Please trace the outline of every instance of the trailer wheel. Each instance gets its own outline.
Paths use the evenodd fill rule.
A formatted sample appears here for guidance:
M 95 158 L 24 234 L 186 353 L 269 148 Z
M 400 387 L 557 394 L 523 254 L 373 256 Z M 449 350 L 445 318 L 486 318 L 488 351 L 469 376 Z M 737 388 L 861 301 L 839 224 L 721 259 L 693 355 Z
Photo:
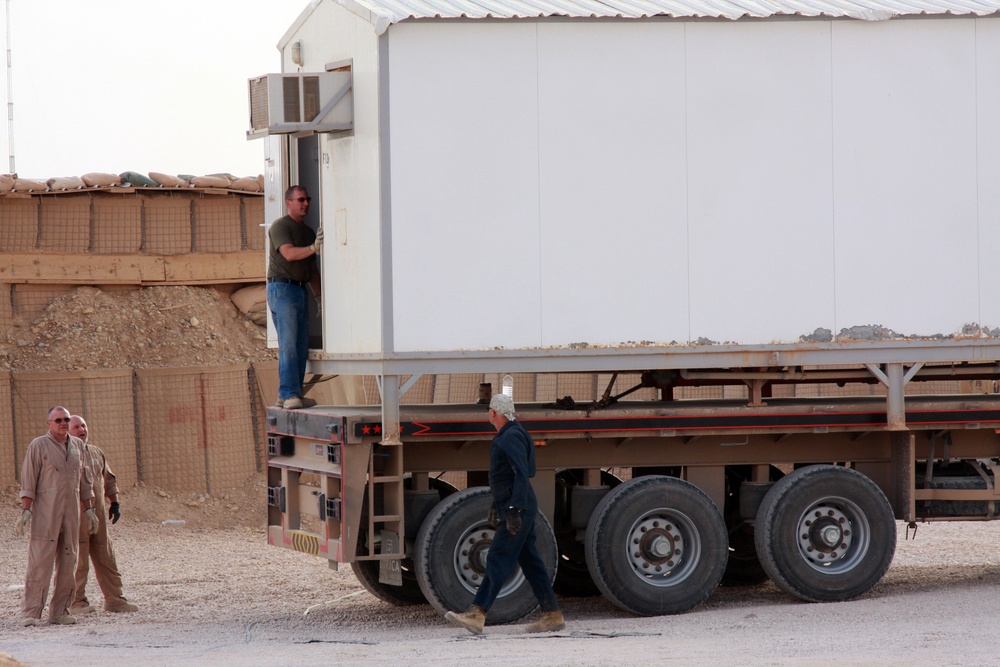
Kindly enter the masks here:
M 573 597 L 586 597 L 600 595 L 601 591 L 594 582 L 587 567 L 585 543 L 577 538 L 577 528 L 573 526 L 571 520 L 572 512 L 571 493 L 573 487 L 583 485 L 583 471 L 579 469 L 564 469 L 556 472 L 556 502 L 553 527 L 555 532 L 559 553 L 559 562 L 558 571 L 553 586 L 555 592 L 561 595 Z M 614 488 L 622 483 L 621 479 L 609 472 L 602 470 L 600 477 L 602 486 Z
M 488 488 L 474 487 L 459 492 L 440 502 L 425 519 L 417 536 L 414 556 L 416 577 L 420 588 L 429 603 L 440 613 L 466 610 L 470 605 L 484 577 L 489 548 L 495 531 L 486 521 L 486 515 L 493 499 Z M 487 617 L 487 624 L 501 624 L 518 620 L 532 612 L 539 605 L 520 568 L 516 568 L 502 588 Z M 558 555 L 554 533 L 547 519 L 539 512 L 536 517 L 536 546 L 552 577 L 556 574 Z
M 663 476 L 644 476 L 630 480 L 609 493 L 596 508 L 587 529 L 587 559 L 594 581 L 608 599 L 626 611 L 647 616 L 683 613 L 704 602 L 719 583 L 726 566 L 728 544 L 726 527 L 720 512 L 708 496 L 695 486 L 681 479 Z
M 396 586 L 379 582 L 379 561 L 373 560 L 355 561 L 351 563 L 352 570 L 359 581 L 367 591 L 380 600 L 396 606 L 406 606 L 420 604 L 425 604 L 427 600 L 420 588 L 415 571 L 414 561 L 412 557 L 405 557 L 401 561 L 402 586 Z M 457 492 L 457 488 L 445 481 L 437 478 L 429 478 L 429 489 L 438 492 L 439 498 L 443 499 Z M 413 484 L 411 476 L 405 476 L 404 481 L 404 490 L 410 490 Z M 364 532 L 365 538 L 362 543 L 367 540 L 367 531 Z
M 402 585 L 398 586 L 385 584 L 379 581 L 379 560 L 355 561 L 351 563 L 352 570 L 359 581 L 366 590 L 381 601 L 397 606 L 406 606 L 426 603 L 426 599 L 420 589 L 414 572 L 412 559 L 406 558 L 401 562 L 402 578 Z
M 869 591 L 885 574 L 893 558 L 896 541 L 896 527 L 892 508 L 879 487 L 863 474 L 848 468 L 829 465 L 817 465 L 799 469 L 775 483 L 762 502 L 756 520 L 756 549 L 764 569 L 779 588 L 803 600 L 821 602 L 850 600 Z

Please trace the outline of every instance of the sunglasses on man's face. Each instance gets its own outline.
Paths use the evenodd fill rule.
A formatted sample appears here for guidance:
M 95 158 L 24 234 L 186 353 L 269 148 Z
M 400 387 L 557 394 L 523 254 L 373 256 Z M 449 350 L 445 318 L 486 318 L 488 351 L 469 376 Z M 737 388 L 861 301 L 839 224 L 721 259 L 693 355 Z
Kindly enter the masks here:
M 290 201 L 296 201 L 300 203 L 311 202 L 311 197 L 297 197 L 299 198 L 294 198 Z
M 56 418 L 51 420 L 53 422 L 59 424 L 65 423 L 69 423 L 70 422 L 70 418 Z

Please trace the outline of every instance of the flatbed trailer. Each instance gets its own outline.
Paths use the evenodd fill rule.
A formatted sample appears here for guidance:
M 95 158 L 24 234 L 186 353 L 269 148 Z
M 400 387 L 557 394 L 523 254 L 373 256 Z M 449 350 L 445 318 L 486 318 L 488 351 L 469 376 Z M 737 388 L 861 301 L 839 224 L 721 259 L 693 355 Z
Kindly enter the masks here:
M 476 375 L 499 389 L 502 375 L 596 374 L 614 379 L 599 396 L 513 395 L 521 418 L 537 442 L 540 547 L 562 595 L 602 594 L 629 613 L 683 613 L 705 599 L 718 584 L 771 580 L 788 593 L 811 601 L 847 600 L 872 589 L 892 562 L 898 522 L 997 518 L 997 383 L 1000 378 L 1000 125 L 1000 0 L 797 2 L 697 2 L 423 3 L 410 0 L 311 0 L 280 41 L 281 70 L 249 81 L 250 138 L 266 138 L 265 223 L 282 217 L 284 188 L 301 184 L 314 200 L 305 223 L 323 228 L 321 317 L 314 318 L 308 370 L 314 374 L 376 377 L 379 405 L 268 410 L 268 540 L 350 566 L 371 593 L 394 604 L 429 602 L 440 611 L 465 609 L 481 580 L 492 533 L 487 523 L 487 452 L 493 434 L 473 391 L 461 405 L 406 405 L 418 377 Z M 520 619 L 536 604 L 522 577 L 514 575 L 489 613 L 490 623 Z M 879 388 L 880 398 L 860 396 L 802 395 L 808 385 Z M 919 396 L 918 383 L 949 381 L 939 396 Z
M 533 483 L 540 505 L 539 540 L 562 595 L 603 594 L 626 611 L 646 615 L 684 612 L 703 601 L 719 583 L 756 583 L 770 576 L 783 590 L 808 601 L 846 600 L 866 592 L 879 581 L 891 562 L 896 542 L 896 522 L 997 518 L 1000 507 L 993 469 L 1000 461 L 1000 394 L 907 396 L 903 413 L 904 430 L 892 430 L 887 397 L 761 398 L 698 400 L 606 401 L 567 409 L 554 404 L 517 404 L 519 419 L 535 439 L 538 471 Z M 397 604 L 429 602 L 440 611 L 462 609 L 471 603 L 494 530 L 486 524 L 486 474 L 493 431 L 482 404 L 400 406 L 399 444 L 386 445 L 381 406 L 318 407 L 295 411 L 268 409 L 268 543 L 351 565 L 364 585 L 379 598 Z M 523 579 L 515 578 L 502 595 L 490 622 L 514 621 L 532 609 L 535 600 Z M 990 365 L 947 369 L 952 378 L 983 378 L 996 370 Z M 763 374 L 747 373 L 748 383 Z

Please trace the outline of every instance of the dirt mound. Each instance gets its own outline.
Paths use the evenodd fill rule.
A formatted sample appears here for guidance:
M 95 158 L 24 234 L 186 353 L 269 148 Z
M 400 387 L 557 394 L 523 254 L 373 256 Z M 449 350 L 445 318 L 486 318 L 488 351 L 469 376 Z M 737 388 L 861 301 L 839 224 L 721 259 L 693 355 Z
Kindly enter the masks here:
M 147 368 L 216 365 L 275 360 L 277 351 L 267 348 L 265 330 L 244 317 L 225 294 L 212 287 L 156 286 L 127 291 L 80 287 L 51 301 L 41 316 L 30 322 L 21 321 L 0 335 L 0 367 L 20 372 L 76 371 L 103 368 Z
M 260 530 L 266 526 L 267 494 L 264 474 L 250 477 L 242 487 L 228 490 L 215 494 L 172 492 L 146 486 L 141 483 L 136 487 L 123 491 L 120 498 L 123 513 L 127 513 L 131 521 L 160 524 L 166 522 L 184 521 L 183 526 L 190 529 L 228 529 L 242 527 Z

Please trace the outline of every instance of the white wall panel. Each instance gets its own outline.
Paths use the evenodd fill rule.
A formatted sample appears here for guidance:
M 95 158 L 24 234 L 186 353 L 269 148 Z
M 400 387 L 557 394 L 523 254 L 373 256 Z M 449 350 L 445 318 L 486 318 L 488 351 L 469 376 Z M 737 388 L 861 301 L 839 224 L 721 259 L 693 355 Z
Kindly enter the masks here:
M 968 321 L 1000 326 L 1000 291 L 992 288 L 1000 253 L 1000 129 L 1000 42 L 996 20 L 923 19 L 890 21 L 624 22 L 403 22 L 390 28 L 389 69 L 393 326 L 396 352 L 562 346 L 578 343 L 609 345 L 631 341 L 793 342 L 815 330 L 878 324 L 905 334 L 953 333 Z
M 834 84 L 834 139 L 837 288 L 837 327 L 874 324 L 913 335 L 951 334 L 979 317 L 977 249 L 977 138 L 975 22 L 966 20 L 906 20 L 874 23 L 843 21 L 833 22 Z
M 980 312 L 978 323 L 993 328 L 1000 327 L 1000 121 L 1000 22 L 996 18 L 976 20 L 977 68 L 978 191 Z
M 564 345 L 568 343 L 615 344 L 627 341 L 686 341 L 688 329 L 687 304 L 686 171 L 684 87 L 684 29 L 682 24 L 629 23 L 555 23 L 539 25 L 539 128 L 542 304 L 542 345 Z
M 396 24 L 390 33 L 392 243 L 395 349 L 404 351 L 505 347 L 536 347 L 540 345 L 540 305 L 536 25 L 529 23 L 413 23 Z
M 830 71 L 829 22 L 688 23 L 687 55 L 690 265 L 691 269 L 691 338 L 744 343 L 792 342 L 818 328 L 834 326 L 833 217 L 831 201 Z

